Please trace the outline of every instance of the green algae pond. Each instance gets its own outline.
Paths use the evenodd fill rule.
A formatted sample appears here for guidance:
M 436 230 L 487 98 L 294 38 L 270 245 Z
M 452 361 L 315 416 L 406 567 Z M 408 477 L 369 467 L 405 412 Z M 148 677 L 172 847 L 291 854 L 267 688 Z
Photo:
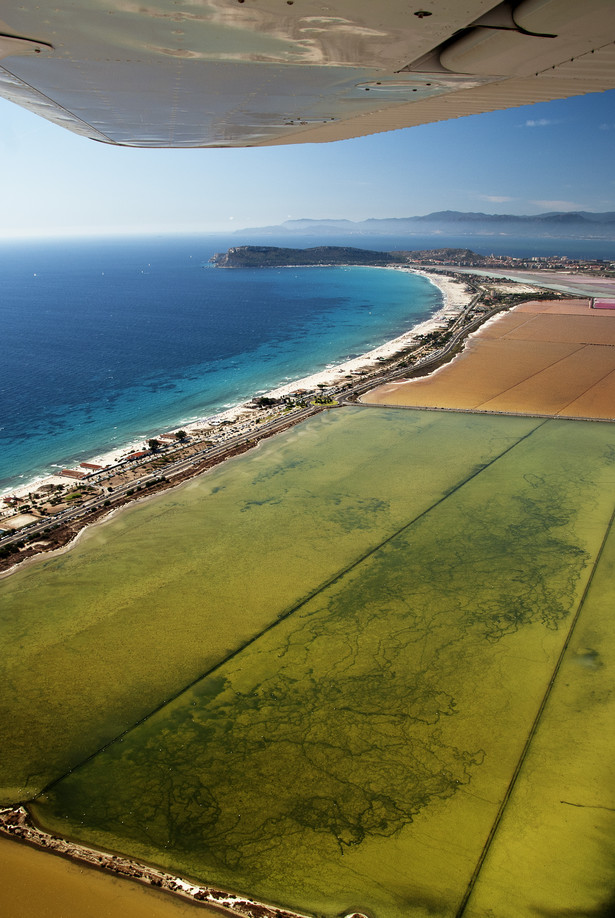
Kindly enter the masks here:
M 227 889 L 326 918 L 357 911 L 376 917 L 606 914 L 615 889 L 612 853 L 615 845 L 615 744 L 606 729 L 614 703 L 612 623 L 615 540 L 610 534 L 615 492 L 615 430 L 611 424 L 352 407 L 322 415 L 185 486 L 127 509 L 84 535 L 68 553 L 40 561 L 0 583 L 3 664 L 1 783 L 4 802 L 26 801 L 39 824 L 85 843 L 118 851 Z

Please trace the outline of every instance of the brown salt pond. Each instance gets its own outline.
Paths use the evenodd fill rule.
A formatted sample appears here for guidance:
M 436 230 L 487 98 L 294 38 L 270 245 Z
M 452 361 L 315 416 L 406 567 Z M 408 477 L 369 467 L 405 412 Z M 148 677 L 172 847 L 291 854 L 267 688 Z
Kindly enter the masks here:
M 118 918 L 121 914 L 133 918 L 201 918 L 220 918 L 221 912 L 201 905 L 197 907 L 132 882 L 112 876 L 5 838 L 0 838 L 0 913 L 8 918 L 98 918 Z
M 593 311 L 586 300 L 556 300 L 552 301 L 531 301 L 488 323 L 469 339 L 463 352 L 450 363 L 427 378 L 387 384 L 367 393 L 362 400 L 365 404 L 455 409 L 598 419 L 612 419 L 615 414 L 615 312 Z

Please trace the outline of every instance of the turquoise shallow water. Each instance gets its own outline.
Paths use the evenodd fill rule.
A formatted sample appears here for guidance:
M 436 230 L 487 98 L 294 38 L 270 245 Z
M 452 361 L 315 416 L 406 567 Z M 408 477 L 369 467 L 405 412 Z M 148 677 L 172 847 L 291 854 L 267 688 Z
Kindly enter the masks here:
M 0 378 L 0 490 L 12 487 L 67 464 L 179 424 L 218 412 L 271 388 L 370 349 L 424 320 L 441 306 L 441 293 L 424 278 L 376 268 L 332 268 L 221 270 L 207 264 L 212 253 L 227 248 L 228 240 L 198 238 L 31 243 L 0 247 L 0 276 L 4 290 L 0 308 L 4 347 Z

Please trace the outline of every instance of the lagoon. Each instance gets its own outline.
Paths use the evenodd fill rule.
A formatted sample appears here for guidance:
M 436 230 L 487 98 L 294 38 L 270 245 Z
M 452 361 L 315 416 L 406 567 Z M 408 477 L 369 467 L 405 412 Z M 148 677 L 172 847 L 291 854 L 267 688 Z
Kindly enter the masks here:
M 457 913 L 517 769 L 529 759 L 526 744 L 563 652 L 607 653 L 605 628 L 589 598 L 599 583 L 603 611 L 611 594 L 601 555 L 613 508 L 613 430 L 608 424 L 354 408 L 327 413 L 169 494 L 129 508 L 85 535 L 67 555 L 42 560 L 0 584 L 4 632 L 9 643 L 6 703 L 15 726 L 3 776 L 7 799 L 35 797 L 34 816 L 51 830 L 151 861 L 240 892 L 327 916 L 354 909 L 383 918 Z M 593 904 L 610 891 L 606 867 L 613 831 L 603 821 L 598 830 L 586 823 L 551 854 L 557 866 L 575 859 L 582 901 Z M 604 721 L 609 701 L 591 696 L 592 666 L 578 667 L 575 705 Z M 581 880 L 588 865 L 577 855 L 580 840 L 604 863 L 602 888 L 592 890 Z M 539 765 L 557 796 L 561 770 L 545 734 Z M 597 805 L 610 807 L 607 771 L 593 793 Z M 572 776 L 577 802 L 586 799 L 587 774 Z M 496 896 L 493 885 L 473 914 L 487 916 Z M 518 901 L 533 894 L 536 878 L 517 889 Z M 603 758 L 613 762 L 613 752 L 602 742 Z M 555 887 L 543 870 L 545 889 Z

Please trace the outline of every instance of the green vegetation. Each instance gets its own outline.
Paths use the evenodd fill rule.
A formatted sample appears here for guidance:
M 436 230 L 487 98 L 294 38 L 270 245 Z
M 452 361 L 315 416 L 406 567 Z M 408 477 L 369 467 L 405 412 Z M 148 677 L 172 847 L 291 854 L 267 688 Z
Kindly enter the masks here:
M 304 597 L 454 485 L 478 463 L 485 462 L 537 422 L 519 419 L 504 425 L 495 420 L 349 408 L 313 419 L 241 458 L 148 503 L 129 507 L 113 520 L 87 530 L 69 553 L 56 557 L 41 557 L 33 566 L 0 583 L 0 633 L 3 639 L 4 711 L 15 728 L 3 742 L 1 783 L 6 801 L 26 799 L 240 647 Z M 348 454 L 356 460 L 349 471 Z
M 306 248 L 288 248 L 268 246 L 239 246 L 230 248 L 225 254 L 216 254 L 209 260 L 218 266 L 239 268 L 246 267 L 268 267 L 316 265 L 357 265 L 382 266 L 394 263 L 405 263 L 406 259 L 403 253 L 394 253 L 360 249 L 355 247 L 321 246 Z
M 581 475 L 590 454 L 595 478 L 607 480 L 611 430 L 586 424 L 582 450 L 565 422 L 525 423 L 511 442 L 508 420 L 495 428 L 490 420 L 483 430 L 499 446 L 496 453 L 463 472 L 428 505 L 362 552 L 309 600 L 296 602 L 290 613 L 173 702 L 56 785 L 35 806 L 36 817 L 51 827 L 247 893 L 333 916 L 355 906 L 393 918 L 423 913 L 427 886 L 452 915 L 484 843 L 567 634 L 567 621 L 576 607 L 611 511 L 601 499 L 600 485 Z M 372 529 L 373 510 L 356 509 L 351 525 Z M 455 849 L 431 844 L 434 837 L 456 838 Z M 398 460 L 412 445 L 402 433 Z
M 48 787 L 33 807 L 37 819 L 54 830 L 144 858 L 223 886 L 330 917 L 357 909 L 384 918 L 455 914 L 550 682 L 610 519 L 614 445 L 611 425 L 358 408 L 326 413 L 218 470 L 89 531 L 69 554 L 43 561 L 0 584 L 6 717 L 17 726 L 3 745 L 5 800 L 25 799 Z M 584 681 L 574 704 L 604 721 L 604 704 Z M 594 887 L 611 847 L 592 847 Z M 586 622 L 590 652 L 599 652 L 606 633 Z M 600 578 L 603 608 L 609 609 L 609 570 Z M 585 681 L 597 670 L 583 667 Z
M 499 918 L 516 918 L 520 915 L 577 915 L 608 916 L 611 911 L 612 894 L 615 887 L 614 840 L 615 785 L 612 778 L 615 754 L 612 726 L 615 712 L 611 661 L 615 653 L 615 633 L 612 625 L 615 555 L 615 530 L 611 527 L 567 650 L 562 659 L 561 668 L 528 755 L 468 905 L 467 918 L 480 918 L 491 913 Z

